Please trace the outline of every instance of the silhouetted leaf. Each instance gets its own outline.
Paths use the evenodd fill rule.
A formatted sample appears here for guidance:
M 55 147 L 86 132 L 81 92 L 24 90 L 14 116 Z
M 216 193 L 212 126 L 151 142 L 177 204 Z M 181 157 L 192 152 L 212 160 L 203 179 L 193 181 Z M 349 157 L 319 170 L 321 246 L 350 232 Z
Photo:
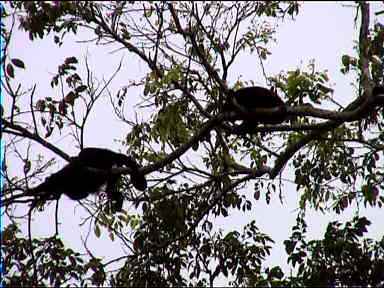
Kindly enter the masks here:
M 12 65 L 13 64 L 8 63 L 6 67 L 6 72 L 9 77 L 14 78 L 14 69 Z
M 25 65 L 23 61 L 19 59 L 15 58 L 13 58 L 12 60 L 11 58 L 12 65 L 13 63 L 16 67 L 20 68 L 25 69 Z

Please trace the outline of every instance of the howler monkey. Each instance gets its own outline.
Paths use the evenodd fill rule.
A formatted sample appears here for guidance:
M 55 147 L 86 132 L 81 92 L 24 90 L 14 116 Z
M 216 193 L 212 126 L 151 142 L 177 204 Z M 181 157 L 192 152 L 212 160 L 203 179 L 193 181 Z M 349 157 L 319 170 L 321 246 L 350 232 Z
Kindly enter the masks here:
M 284 102 L 279 97 L 273 88 L 270 90 L 262 87 L 254 86 L 239 89 L 235 91 L 229 90 L 229 96 L 224 106 L 224 111 L 237 111 L 241 116 L 242 123 L 238 128 L 239 132 L 249 133 L 259 124 L 278 124 L 284 122 L 287 117 L 287 110 Z M 259 113 L 255 112 L 255 109 L 271 109 L 271 111 L 263 111 Z
M 106 190 L 108 198 L 112 203 L 112 212 L 122 210 L 123 196 L 117 186 L 121 176 L 120 174 L 112 174 L 110 169 L 116 166 L 121 167 L 125 166 L 131 168 L 130 175 L 131 181 L 134 187 L 139 190 L 145 190 L 147 186 L 145 175 L 139 171 L 140 167 L 136 161 L 132 158 L 123 154 L 100 148 L 85 148 L 68 164 L 60 170 L 46 178 L 44 182 L 32 189 L 32 193 L 40 193 L 42 192 L 57 198 L 62 194 L 66 194 L 70 198 L 74 200 L 84 199 L 90 194 L 99 192 L 102 185 L 106 184 Z

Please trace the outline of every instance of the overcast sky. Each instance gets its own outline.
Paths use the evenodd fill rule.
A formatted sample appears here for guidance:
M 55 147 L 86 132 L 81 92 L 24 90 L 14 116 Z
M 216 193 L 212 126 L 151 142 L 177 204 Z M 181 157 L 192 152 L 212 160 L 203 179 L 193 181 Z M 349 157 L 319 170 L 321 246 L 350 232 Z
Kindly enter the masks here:
M 357 36 L 353 22 L 356 11 L 353 7 L 342 7 L 341 3 L 306 3 L 295 21 L 288 21 L 279 24 L 278 31 L 276 35 L 277 43 L 272 45 L 272 55 L 266 63 L 267 74 L 272 75 L 283 70 L 305 67 L 314 58 L 318 70 L 327 69 L 334 85 L 336 99 L 342 103 L 348 103 L 353 95 L 351 83 L 353 78 L 344 76 L 339 71 L 342 54 L 354 54 L 353 47 Z M 115 92 L 130 79 L 143 75 L 147 68 L 137 57 L 133 57 L 125 51 L 109 54 L 113 50 L 104 46 L 96 47 L 91 44 L 75 44 L 67 38 L 60 49 L 50 41 L 39 41 L 29 42 L 27 34 L 16 32 L 10 51 L 10 57 L 23 59 L 27 68 L 25 72 L 19 72 L 16 76 L 29 87 L 38 82 L 38 95 L 44 97 L 52 93 L 49 83 L 59 64 L 68 56 L 77 56 L 81 61 L 88 54 L 90 64 L 98 79 L 108 78 L 116 68 L 123 55 L 124 59 L 123 70 L 118 74 L 111 87 Z M 262 197 L 245 216 L 240 213 L 231 214 L 231 218 L 218 219 L 217 223 L 228 229 L 238 228 L 253 219 L 261 230 L 276 240 L 276 246 L 267 261 L 266 265 L 279 265 L 286 267 L 286 256 L 282 242 L 288 238 L 297 213 L 298 199 L 295 185 L 286 184 L 283 205 L 279 203 L 278 195 L 273 196 L 271 205 L 267 205 Z M 109 100 L 107 96 L 98 106 L 99 112 L 87 128 L 86 146 L 106 147 L 117 150 L 122 146 L 111 139 L 118 139 L 127 132 L 128 127 L 113 118 L 109 119 L 100 115 L 109 104 Z M 79 227 L 79 223 L 88 215 L 73 201 L 60 200 L 60 231 L 65 244 L 79 251 L 84 252 L 79 235 L 85 237 L 86 227 Z M 318 238 L 324 234 L 327 223 L 331 220 L 350 220 L 357 208 L 349 209 L 341 215 L 331 214 L 323 215 L 319 212 L 309 212 L 307 217 L 309 237 Z M 265 86 L 262 78 L 255 71 L 260 64 L 256 56 L 242 56 L 232 71 L 239 71 L 243 80 L 253 80 Z M 40 236 L 51 236 L 54 232 L 54 205 L 51 205 L 49 211 L 35 214 L 34 219 L 33 232 Z M 384 209 L 369 208 L 369 210 L 361 209 L 359 215 L 366 215 L 373 223 L 368 230 L 368 236 L 377 239 L 383 235 L 382 225 L 379 219 L 384 219 Z M 118 256 L 121 252 L 119 244 L 107 249 L 104 241 L 91 235 L 93 255 L 109 257 Z M 54 143 L 70 154 L 76 154 L 78 149 L 70 145 L 71 140 L 66 134 Z M 137 95 L 131 95 L 133 102 L 137 102 L 142 89 L 137 89 Z M 135 107 L 130 107 L 128 111 L 134 120 Z M 15 162 L 7 164 L 16 170 L 19 164 Z M 230 75 L 229 81 L 235 81 L 239 75 Z M 65 163 L 60 160 L 56 166 L 58 170 Z M 253 193 L 251 184 L 249 190 L 243 193 Z M 146 116 L 138 114 L 139 119 Z

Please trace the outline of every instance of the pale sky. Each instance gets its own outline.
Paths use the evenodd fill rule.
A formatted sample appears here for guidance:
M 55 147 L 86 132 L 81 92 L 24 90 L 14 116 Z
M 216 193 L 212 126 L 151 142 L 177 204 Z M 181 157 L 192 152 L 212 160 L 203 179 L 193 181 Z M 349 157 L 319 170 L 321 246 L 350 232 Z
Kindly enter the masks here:
M 341 3 L 314 3 L 306 2 L 295 22 L 288 19 L 284 23 L 280 23 L 275 36 L 277 43 L 272 45 L 271 54 L 266 64 L 267 75 L 272 75 L 283 70 L 304 67 L 314 58 L 318 70 L 328 69 L 334 91 L 334 95 L 339 102 L 348 104 L 353 94 L 351 83 L 354 79 L 339 72 L 342 54 L 354 54 L 353 47 L 357 35 L 353 21 L 357 10 L 351 7 L 343 8 Z M 39 84 L 37 94 L 43 97 L 52 92 L 49 83 L 59 64 L 68 56 L 76 56 L 82 64 L 84 56 L 88 55 L 90 64 L 99 80 L 108 78 L 117 67 L 121 57 L 125 56 L 123 68 L 111 85 L 111 89 L 114 93 L 130 79 L 143 75 L 147 69 L 145 64 L 125 51 L 109 54 L 114 49 L 104 46 L 96 47 L 92 44 L 73 44 L 71 35 L 66 37 L 63 45 L 60 49 L 50 41 L 39 41 L 29 42 L 27 34 L 15 32 L 10 57 L 23 59 L 27 68 L 25 72 L 17 71 L 16 77 L 29 88 L 35 83 Z M 254 219 L 261 231 L 269 235 L 276 243 L 271 255 L 267 259 L 264 265 L 279 265 L 287 269 L 286 258 L 283 243 L 289 236 L 297 214 L 298 198 L 295 185 L 286 183 L 284 193 L 285 203 L 281 206 L 277 194 L 272 196 L 271 205 L 266 205 L 263 197 L 254 205 L 252 211 L 246 213 L 234 212 L 230 217 L 217 219 L 217 225 L 226 229 L 235 229 L 242 230 L 242 226 Z M 86 137 L 86 146 L 106 147 L 117 150 L 122 146 L 111 139 L 119 139 L 130 128 L 114 119 L 99 116 L 110 103 L 107 95 L 98 106 L 98 112 L 94 121 L 90 120 Z M 60 205 L 60 232 L 65 244 L 77 251 L 84 251 L 80 238 L 80 232 L 85 239 L 87 228 L 78 226 L 87 215 L 76 203 L 61 198 Z M 323 216 L 320 212 L 307 211 L 308 238 L 320 238 L 324 234 L 327 222 L 337 220 L 350 220 L 356 210 L 354 206 L 339 215 L 331 213 Z M 260 73 L 258 57 L 243 55 L 232 70 L 239 73 L 228 78 L 231 85 L 241 73 L 243 80 L 253 80 L 265 86 Z M 35 235 L 48 236 L 54 234 L 54 205 L 50 205 L 49 209 L 44 213 L 35 212 L 32 230 Z M 107 234 L 98 240 L 91 232 L 91 249 L 93 254 L 108 259 L 122 255 L 118 241 L 106 249 L 106 240 L 110 244 Z M 384 210 L 376 208 L 360 209 L 360 215 L 365 215 L 374 223 L 369 227 L 367 236 L 377 239 L 383 235 L 383 228 L 379 219 L 384 219 Z M 79 149 L 70 146 L 71 139 L 64 135 L 54 143 L 70 154 L 75 154 Z M 142 89 L 137 89 L 137 95 L 131 94 L 133 104 L 138 101 Z M 286 166 L 283 178 L 293 178 Z M 19 169 L 19 163 L 7 163 L 13 169 Z M 54 168 L 59 169 L 65 163 L 58 158 L 58 165 Z M 243 192 L 253 194 L 253 185 L 249 185 L 249 189 Z M 134 119 L 134 106 L 128 110 Z M 138 113 L 139 119 L 146 116 Z M 384 22 L 382 17 L 379 22 Z

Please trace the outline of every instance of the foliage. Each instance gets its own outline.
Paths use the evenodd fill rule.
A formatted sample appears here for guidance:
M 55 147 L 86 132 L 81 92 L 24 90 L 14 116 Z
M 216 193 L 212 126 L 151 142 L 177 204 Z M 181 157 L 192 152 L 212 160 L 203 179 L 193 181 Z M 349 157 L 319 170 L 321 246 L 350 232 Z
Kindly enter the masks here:
M 2 244 L 1 248 L 2 256 L 2 261 L 8 272 L 4 276 L 3 280 L 3 285 L 12 287 L 29 286 L 33 286 L 31 274 L 33 272 L 31 269 L 35 264 L 38 275 L 38 280 L 40 285 L 57 287 L 66 284 L 74 283 L 78 282 L 82 286 L 84 282 L 84 276 L 87 270 L 86 266 L 80 254 L 68 248 L 65 248 L 61 240 L 56 237 L 51 237 L 43 240 L 33 239 L 30 245 L 27 240 L 17 235 L 20 232 L 15 224 L 11 224 L 2 231 Z M 34 249 L 34 259 L 29 257 L 29 251 L 30 247 Z M 97 285 L 97 282 L 92 283 Z
M 5 285 L 42 286 L 211 286 L 224 277 L 232 286 L 302 286 L 383 285 L 383 243 L 361 238 L 370 222 L 365 217 L 356 217 L 343 227 L 337 222 L 331 222 L 322 240 L 306 241 L 305 212 L 310 209 L 339 214 L 352 205 L 381 208 L 384 203 L 383 128 L 383 95 L 384 27 L 378 22 L 371 26 L 370 3 L 356 3 L 360 23 L 355 55 L 343 55 L 340 60 L 342 74 L 355 79 L 355 92 L 344 106 L 339 104 L 327 71 L 318 71 L 314 60 L 305 68 L 290 69 L 275 75 L 260 74 L 269 85 L 274 85 L 288 106 L 289 122 L 277 125 L 257 125 L 251 135 L 235 134 L 241 112 L 222 112 L 230 90 L 252 85 L 261 79 L 241 80 L 241 73 L 233 68 L 240 56 L 251 55 L 258 58 L 262 69 L 271 55 L 270 44 L 274 39 L 276 23 L 294 18 L 301 11 L 298 2 L 265 1 L 231 2 L 38 1 L 10 1 L 1 12 L 7 23 L 0 28 L 5 40 L 4 56 L 1 60 L 4 76 L 2 83 L 6 106 L 1 107 L 1 121 L 7 155 L 2 175 L 5 179 L 1 203 L 6 215 L 13 223 L 2 231 L 2 256 L 7 270 L 3 278 Z M 62 135 L 71 135 L 71 146 L 83 147 L 87 141 L 89 121 L 110 116 L 105 106 L 102 113 L 96 113 L 99 100 L 109 94 L 113 116 L 129 127 L 118 143 L 142 164 L 150 186 L 143 194 L 131 188 L 128 175 L 120 184 L 126 203 L 122 212 L 115 215 L 105 214 L 103 192 L 96 201 L 82 201 L 82 205 L 90 215 L 86 220 L 97 239 L 107 234 L 113 244 L 123 246 L 125 253 L 118 258 L 105 260 L 93 256 L 84 243 L 88 255 L 81 255 L 65 247 L 57 235 L 43 239 L 18 234 L 22 221 L 12 213 L 14 207 L 28 212 L 24 218 L 30 218 L 32 213 L 43 213 L 49 203 L 37 203 L 28 190 L 51 171 L 52 161 L 35 153 L 40 146 L 69 162 L 71 157 L 56 144 Z M 27 89 L 20 75 L 34 69 L 11 48 L 15 29 L 26 31 L 31 41 L 52 41 L 59 48 L 73 39 L 115 49 L 125 52 L 145 66 L 134 79 L 128 79 L 117 88 L 110 83 L 124 66 L 133 66 L 123 58 L 108 80 L 98 82 L 87 60 L 78 55 L 68 54 L 50 79 L 40 79 L 51 85 L 51 91 L 40 91 L 38 83 Z M 264 261 L 271 251 L 274 240 L 257 228 L 254 218 L 241 228 L 225 231 L 215 228 L 215 221 L 219 218 L 229 221 L 238 213 L 254 212 L 255 201 L 270 201 L 274 194 L 284 197 L 290 174 L 300 197 L 297 222 L 289 239 L 285 241 L 289 262 L 297 271 L 295 275 L 285 276 L 281 267 L 264 267 Z M 135 105 L 134 90 L 142 94 L 137 110 L 148 113 L 142 119 L 126 114 L 124 108 Z M 14 172 L 7 161 L 21 161 L 23 169 Z M 112 264 L 119 265 L 117 269 L 109 270 Z M 64 221 L 56 214 L 56 223 Z
M 366 287 L 381 287 L 384 283 L 384 238 L 379 241 L 375 241 L 371 239 L 363 239 L 363 235 L 366 231 L 371 222 L 364 217 L 355 217 L 350 221 L 346 222 L 343 228 L 341 223 L 336 221 L 329 223 L 323 239 L 317 240 L 306 241 L 306 223 L 301 214 L 297 218 L 297 224 L 293 227 L 290 239 L 284 242 L 288 256 L 288 260 L 295 268 L 298 264 L 296 275 L 288 277 L 284 276 L 279 267 L 267 268 L 261 277 L 250 276 L 248 286 L 277 286 L 300 287 L 349 287 L 353 286 Z
M 352 221 L 346 223 L 343 228 L 340 223 L 336 221 L 329 223 L 323 240 L 314 240 L 306 242 L 304 238 L 295 226 L 291 239 L 285 242 L 286 247 L 289 258 L 293 265 L 299 263 L 298 272 L 297 276 L 305 286 L 334 286 L 338 285 L 347 286 L 371 286 L 376 287 L 383 285 L 384 251 L 383 240 L 377 242 L 370 239 L 361 239 L 364 233 L 367 232 L 367 227 L 371 222 L 364 217 L 354 217 Z

